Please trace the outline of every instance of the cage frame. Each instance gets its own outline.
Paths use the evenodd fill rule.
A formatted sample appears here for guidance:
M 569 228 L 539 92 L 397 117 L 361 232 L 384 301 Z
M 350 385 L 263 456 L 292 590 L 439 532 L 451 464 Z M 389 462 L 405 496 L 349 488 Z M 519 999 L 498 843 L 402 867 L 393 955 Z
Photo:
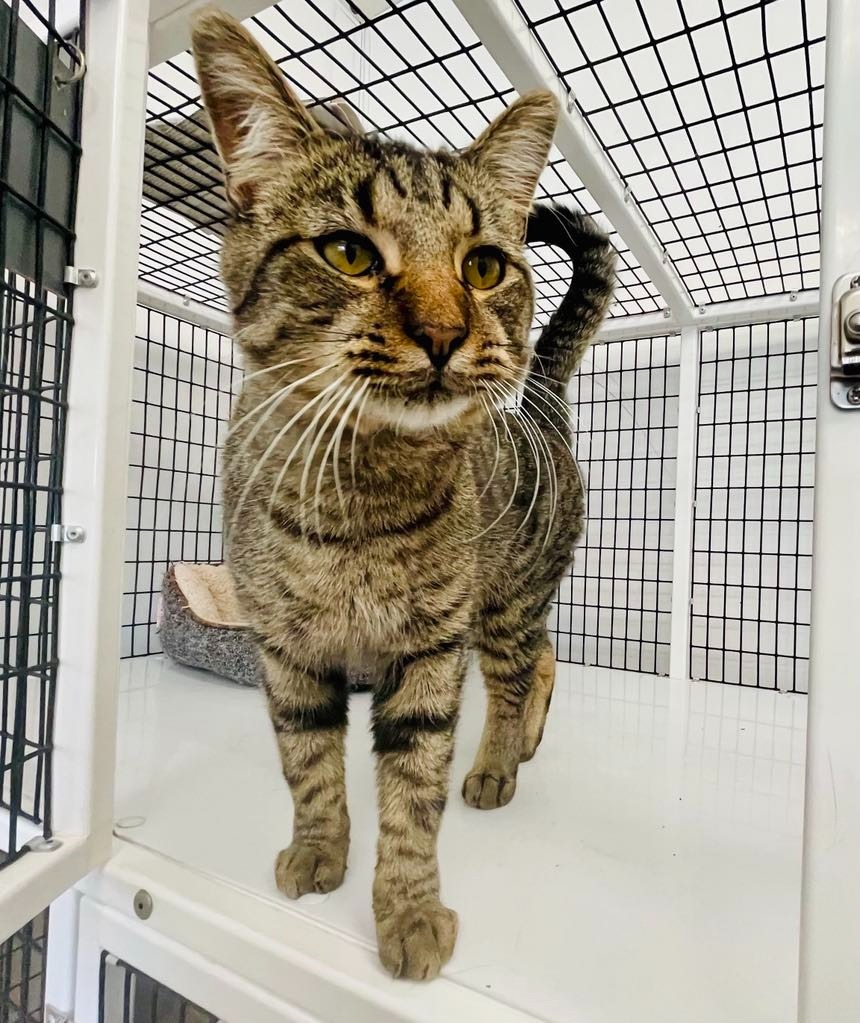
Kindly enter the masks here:
M 132 336 L 136 286 L 137 211 L 148 38 L 151 58 L 162 59 L 187 45 L 186 16 L 199 0 L 166 0 L 157 5 L 150 25 L 149 0 L 94 0 L 90 24 L 94 56 L 89 66 L 90 88 L 84 98 L 84 163 L 81 170 L 78 259 L 104 276 L 99 289 L 78 295 L 76 340 L 86 353 L 74 366 L 67 471 L 77 486 L 67 492 L 66 516 L 90 530 L 93 542 L 63 552 L 65 614 L 60 629 L 60 654 L 66 678 L 79 680 L 78 706 L 58 712 L 58 746 L 67 743 L 57 762 L 58 848 L 48 856 L 26 856 L 0 875 L 4 931 L 18 929 L 50 899 L 109 858 L 118 639 L 115 623 L 122 564 L 121 537 L 110 521 L 122 498 L 130 355 L 115 340 Z M 829 0 L 821 321 L 815 553 L 808 774 L 800 977 L 801 1021 L 860 1015 L 860 979 L 852 955 L 860 912 L 860 789 L 851 783 L 860 775 L 860 750 L 851 726 L 860 712 L 860 693 L 851 672 L 855 662 L 851 597 L 856 590 L 856 541 L 852 512 L 860 498 L 860 464 L 839 457 L 860 439 L 860 418 L 837 412 L 829 403 L 830 286 L 841 274 L 859 269 L 860 215 L 853 205 L 860 132 L 853 106 L 860 84 L 860 29 L 850 0 Z M 125 850 L 87 881 L 80 915 L 77 1001 L 81 1019 L 92 1019 L 86 950 L 121 932 L 151 973 L 195 956 L 197 975 L 244 988 L 243 1005 L 259 1003 L 250 986 L 262 967 L 253 961 L 253 943 L 234 929 L 216 927 L 205 899 L 214 883 L 203 879 L 185 890 L 182 870 L 146 852 Z M 667 272 L 654 267 L 670 312 L 626 318 L 603 329 L 602 338 L 641 337 L 681 331 L 682 396 L 678 427 L 695 422 L 698 330 L 719 326 L 815 314 L 820 299 L 809 293 L 694 307 Z M 598 197 L 645 269 L 663 256 L 626 201 L 613 171 L 600 163 L 570 111 L 563 116 L 565 156 L 585 167 L 591 160 Z M 518 88 L 547 80 L 546 69 L 517 36 L 510 2 L 456 0 L 468 20 L 471 15 Z M 689 583 L 689 530 L 676 530 L 671 672 L 686 676 Z M 159 892 L 164 909 L 156 926 L 148 928 L 130 918 L 128 896 L 144 880 Z M 694 452 L 679 445 L 679 480 L 692 493 Z M 155 296 L 186 317 L 211 314 L 173 296 Z M 240 17 L 268 6 L 255 0 L 221 0 Z M 227 948 L 242 949 L 231 978 L 217 964 Z M 301 976 L 312 970 L 298 952 L 292 961 Z M 191 998 L 193 983 L 180 977 L 173 983 Z M 223 895 L 218 911 L 226 911 L 237 894 Z

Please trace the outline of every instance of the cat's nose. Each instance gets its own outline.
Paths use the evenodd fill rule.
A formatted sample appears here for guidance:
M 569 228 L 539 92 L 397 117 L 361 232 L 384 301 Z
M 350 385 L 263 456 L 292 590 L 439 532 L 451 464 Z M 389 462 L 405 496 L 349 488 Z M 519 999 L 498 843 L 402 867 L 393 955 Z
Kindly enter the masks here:
M 408 336 L 420 347 L 425 351 L 432 365 L 436 368 L 441 370 L 447 363 L 451 356 L 463 343 L 467 336 L 467 328 L 463 323 L 448 325 L 430 321 L 409 324 L 406 329 Z

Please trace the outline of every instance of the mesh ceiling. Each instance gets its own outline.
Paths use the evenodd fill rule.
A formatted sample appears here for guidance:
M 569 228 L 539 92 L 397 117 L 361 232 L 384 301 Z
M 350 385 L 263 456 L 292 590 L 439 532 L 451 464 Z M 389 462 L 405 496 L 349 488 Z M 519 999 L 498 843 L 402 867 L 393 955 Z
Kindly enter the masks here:
M 648 220 L 697 304 L 818 287 L 824 0 L 516 0 L 519 9 Z M 314 0 L 288 0 L 246 21 L 308 104 L 348 100 L 374 132 L 426 146 L 456 149 L 468 143 L 516 94 L 508 80 L 451 0 Z M 190 54 L 184 53 L 150 72 L 140 264 L 140 278 L 211 306 L 224 308 L 217 257 L 225 211 L 217 165 L 202 112 Z M 618 235 L 611 233 L 620 257 L 614 316 L 656 311 L 663 306 L 658 291 Z M 566 289 L 569 272 L 564 254 L 541 246 L 531 252 L 537 289 L 537 320 L 543 323 Z M 596 203 L 563 156 L 554 149 L 537 193 L 601 216 Z
M 396 4 L 383 0 L 372 17 L 345 3 L 293 0 L 274 6 L 246 22 L 283 69 L 303 100 L 312 104 L 344 99 L 357 109 L 370 128 L 386 136 L 432 147 L 461 148 L 477 135 L 517 94 L 451 0 L 411 0 Z M 224 297 L 218 277 L 217 250 L 225 214 L 217 163 L 203 118 L 190 54 L 185 53 L 153 69 L 150 74 L 140 261 L 140 278 L 204 303 L 224 307 Z M 658 292 L 619 237 L 612 235 L 619 254 L 619 278 L 614 315 L 654 311 L 662 307 Z M 540 322 L 555 308 L 570 276 L 564 255 L 544 247 L 531 251 L 537 289 L 537 315 Z M 592 214 L 601 212 L 568 163 L 555 151 L 541 181 L 539 196 L 559 198 Z
M 826 0 L 515 0 L 520 11 L 657 235 L 697 304 L 818 288 L 822 130 Z

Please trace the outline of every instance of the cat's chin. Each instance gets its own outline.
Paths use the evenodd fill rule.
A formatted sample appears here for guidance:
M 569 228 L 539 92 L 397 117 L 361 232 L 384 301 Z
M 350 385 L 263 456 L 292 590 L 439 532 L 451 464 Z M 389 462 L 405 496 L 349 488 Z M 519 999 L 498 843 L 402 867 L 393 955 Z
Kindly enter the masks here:
M 449 398 L 438 399 L 430 403 L 421 403 L 417 402 L 407 405 L 397 402 L 374 402 L 367 410 L 373 417 L 403 432 L 421 432 L 448 425 L 456 420 L 472 407 L 474 401 L 470 396 L 453 395 Z

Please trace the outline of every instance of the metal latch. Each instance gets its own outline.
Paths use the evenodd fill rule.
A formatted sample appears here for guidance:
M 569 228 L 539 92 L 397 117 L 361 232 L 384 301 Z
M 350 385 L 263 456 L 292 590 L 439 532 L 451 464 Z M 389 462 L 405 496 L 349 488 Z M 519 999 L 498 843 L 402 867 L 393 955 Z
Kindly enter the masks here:
M 838 408 L 860 410 L 860 274 L 846 274 L 839 278 L 834 285 L 831 316 L 831 399 Z
M 98 274 L 94 269 L 88 268 L 82 268 L 71 266 L 66 266 L 64 272 L 64 279 L 65 283 L 84 288 L 95 288 L 99 282 L 99 278 Z

